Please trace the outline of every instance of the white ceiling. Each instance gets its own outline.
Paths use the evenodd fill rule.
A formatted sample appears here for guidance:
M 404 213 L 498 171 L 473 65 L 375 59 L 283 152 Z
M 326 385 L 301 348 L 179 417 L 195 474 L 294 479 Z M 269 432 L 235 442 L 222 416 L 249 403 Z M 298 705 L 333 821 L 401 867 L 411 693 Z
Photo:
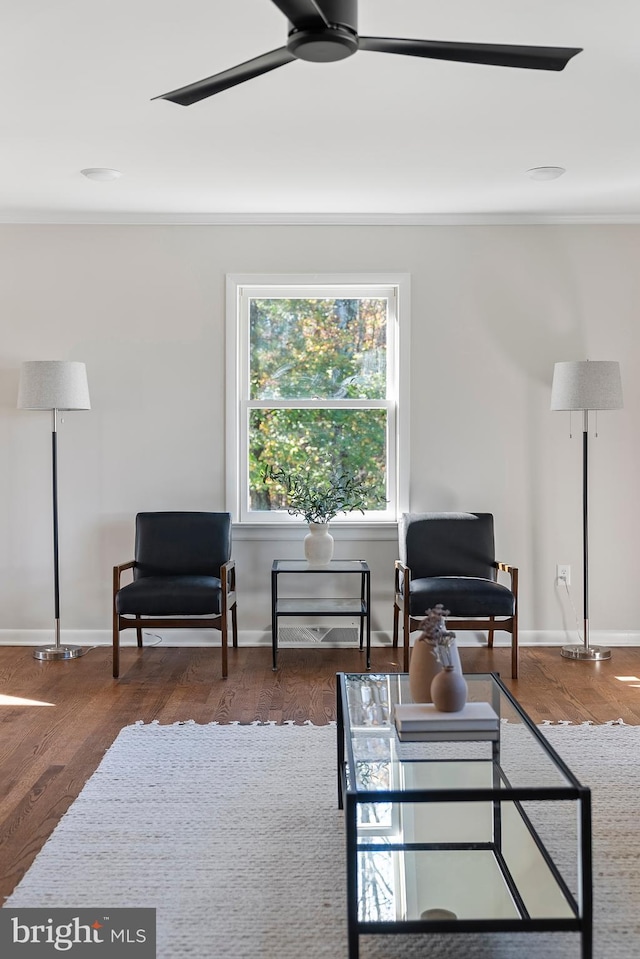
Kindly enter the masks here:
M 360 0 L 360 34 L 446 40 L 584 47 L 561 73 L 451 63 L 364 52 L 332 65 L 296 61 L 187 108 L 152 98 L 285 44 L 286 18 L 269 0 L 116 0 L 100 4 L 79 0 L 0 0 L 0 220 L 4 222 L 219 221 L 230 219 L 351 217 L 355 221 L 387 214 L 387 220 L 447 215 L 640 219 L 640 57 L 640 4 L 635 0 L 432 0 Z M 558 181 L 536 182 L 524 175 L 528 167 L 559 164 L 568 170 Z M 105 184 L 88 180 L 78 171 L 95 166 L 120 169 L 122 178 Z

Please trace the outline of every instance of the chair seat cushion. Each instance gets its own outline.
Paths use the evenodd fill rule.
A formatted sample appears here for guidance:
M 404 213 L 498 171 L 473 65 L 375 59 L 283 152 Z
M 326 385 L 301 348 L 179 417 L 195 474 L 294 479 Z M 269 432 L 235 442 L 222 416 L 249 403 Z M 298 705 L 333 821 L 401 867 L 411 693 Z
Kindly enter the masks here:
M 221 593 L 221 581 L 217 577 L 197 575 L 195 576 L 148 576 L 142 577 L 123 587 L 117 592 L 115 601 L 118 614 L 157 616 L 200 616 L 220 613 Z
M 415 617 L 423 616 L 427 610 L 440 603 L 454 616 L 463 617 L 492 616 L 512 616 L 515 611 L 515 601 L 512 591 L 505 586 L 490 580 L 472 577 L 448 576 L 440 576 L 411 580 L 410 585 L 410 616 Z

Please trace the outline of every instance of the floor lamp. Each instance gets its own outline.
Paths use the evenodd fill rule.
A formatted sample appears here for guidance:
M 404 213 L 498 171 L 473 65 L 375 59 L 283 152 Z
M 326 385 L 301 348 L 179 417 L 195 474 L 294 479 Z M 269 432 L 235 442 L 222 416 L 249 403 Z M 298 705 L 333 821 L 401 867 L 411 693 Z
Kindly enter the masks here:
M 17 405 L 19 409 L 34 410 L 49 410 L 52 414 L 52 462 L 53 518 L 54 586 L 55 618 L 55 645 L 40 647 L 34 651 L 34 658 L 41 660 L 63 660 L 77 658 L 83 654 L 83 648 L 76 646 L 61 645 L 60 636 L 59 563 L 58 554 L 58 507 L 57 484 L 57 413 L 65 411 L 90 409 L 89 395 L 85 363 L 72 361 L 27 361 L 22 364 Z
M 588 534 L 588 432 L 590 411 L 618 409 L 623 407 L 622 389 L 619 363 L 614 361 L 580 361 L 576 362 L 559 362 L 555 364 L 552 387 L 551 410 L 579 410 L 583 412 L 583 587 L 584 633 L 583 645 L 569 645 L 562 648 L 562 657 L 587 661 L 605 660 L 612 656 L 609 648 L 590 645 L 589 636 Z

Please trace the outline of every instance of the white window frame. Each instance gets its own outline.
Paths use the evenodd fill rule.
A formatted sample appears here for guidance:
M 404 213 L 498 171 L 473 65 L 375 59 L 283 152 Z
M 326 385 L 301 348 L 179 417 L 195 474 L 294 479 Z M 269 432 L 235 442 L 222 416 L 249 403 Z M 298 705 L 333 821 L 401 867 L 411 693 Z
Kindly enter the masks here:
M 285 296 L 289 297 L 334 296 L 390 296 L 390 310 L 387 334 L 388 396 L 382 400 L 353 400 L 348 403 L 351 408 L 382 408 L 388 411 L 388 447 L 387 451 L 389 502 L 386 511 L 354 512 L 336 517 L 331 524 L 377 526 L 395 524 L 408 508 L 409 476 L 409 386 L 410 274 L 354 274 L 228 274 L 226 278 L 226 505 L 235 524 L 242 526 L 300 525 L 302 518 L 291 516 L 283 511 L 250 511 L 248 507 L 248 411 L 254 407 L 339 408 L 345 404 L 334 400 L 251 400 L 249 396 L 249 345 L 248 299 L 256 297 Z

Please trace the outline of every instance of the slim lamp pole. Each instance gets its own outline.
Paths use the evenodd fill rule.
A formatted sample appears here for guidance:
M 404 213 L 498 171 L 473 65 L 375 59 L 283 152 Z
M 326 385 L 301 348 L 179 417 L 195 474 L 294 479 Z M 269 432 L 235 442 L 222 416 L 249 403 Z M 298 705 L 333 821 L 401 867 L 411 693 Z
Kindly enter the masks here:
M 583 413 L 583 594 L 584 626 L 584 646 L 588 651 L 590 647 L 589 626 L 589 593 L 588 570 L 588 418 L 589 414 L 586 409 Z
M 611 658 L 611 649 L 598 646 L 591 646 L 589 629 L 588 506 L 588 444 L 589 410 L 619 409 L 623 406 L 619 363 L 611 361 L 579 361 L 575 362 L 560 362 L 555 364 L 552 389 L 551 410 L 581 410 L 583 414 L 582 466 L 583 470 L 582 499 L 583 541 L 582 545 L 583 561 L 583 643 L 563 646 L 560 654 L 565 658 L 586 661 L 597 661 Z
M 60 611 L 59 566 L 58 511 L 57 468 L 57 409 L 53 408 L 52 413 L 52 474 L 53 518 L 53 540 L 54 562 L 54 606 L 55 628 L 55 648 L 60 650 Z
M 85 364 L 74 361 L 28 361 L 22 364 L 17 408 L 29 410 L 49 410 L 52 415 L 52 487 L 54 600 L 55 641 L 53 645 L 35 648 L 33 655 L 37 660 L 66 660 L 78 658 L 84 651 L 80 646 L 61 645 L 60 612 L 59 535 L 58 526 L 58 475 L 57 422 L 58 413 L 70 410 L 88 410 L 90 406 Z
M 53 539 L 54 595 L 54 616 L 55 642 L 53 646 L 37 647 L 33 654 L 34 658 L 43 661 L 76 659 L 84 653 L 83 648 L 75 645 L 61 644 L 60 591 L 59 556 L 58 509 L 58 494 L 57 419 L 58 409 L 54 407 L 52 411 L 52 503 Z
M 589 626 L 589 594 L 588 571 L 588 414 L 586 409 L 583 413 L 583 612 L 584 634 L 584 646 L 587 651 L 590 647 Z
M 583 541 L 582 545 L 583 561 L 583 645 L 567 645 L 562 648 L 561 655 L 566 658 L 588 661 L 606 660 L 611 658 L 611 650 L 603 646 L 590 646 L 589 616 L 589 578 L 588 555 L 589 550 L 588 523 L 588 424 L 589 411 L 585 409 L 583 413 L 582 452 L 583 479 L 582 485 Z

